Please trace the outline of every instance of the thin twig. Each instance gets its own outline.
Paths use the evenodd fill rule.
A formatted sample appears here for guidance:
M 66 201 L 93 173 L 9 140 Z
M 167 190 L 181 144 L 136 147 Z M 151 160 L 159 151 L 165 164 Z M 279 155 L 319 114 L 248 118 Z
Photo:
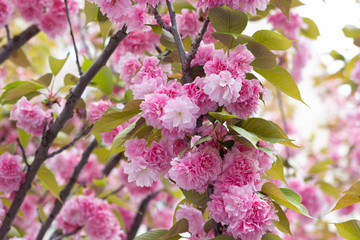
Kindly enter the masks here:
M 39 207 L 36 208 L 36 209 L 38 217 L 39 220 L 42 225 L 43 223 L 43 219 L 42 219 Z
M 173 31 L 172 30 L 171 27 L 166 24 L 163 19 L 159 13 L 157 9 L 157 5 L 156 7 L 152 7 L 154 14 L 154 16 L 158 24 L 164 29 L 169 32 Z
M 84 46 L 86 50 L 89 60 L 92 60 L 92 58 L 89 47 L 88 46 L 86 43 L 86 41 L 84 33 L 82 30 L 81 24 L 82 26 L 81 19 L 81 13 L 79 10 L 78 17 L 78 26 L 80 30 L 80 34 L 82 43 Z
M 71 142 L 63 146 L 59 149 L 58 150 L 53 152 L 49 154 L 48 154 L 47 158 L 50 158 L 60 153 L 74 145 L 78 140 L 90 133 L 91 130 L 93 126 L 93 124 L 92 124 L 83 131 L 76 136 Z
M 79 227 L 75 230 L 71 232 L 59 235 L 60 236 L 51 237 L 50 240 L 59 240 L 65 237 L 67 237 L 75 234 L 79 232 L 83 227 L 81 226 Z
M 65 4 L 66 12 L 67 19 L 69 24 L 70 32 L 72 39 L 75 52 L 76 58 L 76 62 L 78 69 L 80 77 L 81 75 L 82 77 L 83 73 L 79 60 L 78 52 L 76 44 L 75 39 L 73 32 L 71 21 L 69 13 L 68 4 L 68 2 L 69 1 L 65 0 Z
M 112 170 L 119 162 L 123 156 L 123 154 L 121 151 L 120 153 L 114 154 L 112 157 L 107 163 L 102 171 L 102 173 L 106 176 L 108 176 Z
M 16 140 L 18 144 L 19 148 L 20 147 L 22 154 L 24 163 L 26 164 L 27 170 L 30 166 L 28 162 L 27 159 L 27 158 L 24 147 L 22 145 L 19 138 L 16 138 Z
M 38 29 L 37 25 L 33 24 L 25 30 L 20 34 L 15 36 L 5 45 L 0 49 L 0 64 L 1 64 L 6 60 L 15 52 L 20 48 L 28 41 L 38 33 L 40 32 L 39 27 Z
M 35 154 L 34 160 L 27 172 L 23 182 L 15 195 L 11 205 L 7 212 L 0 229 L 0 240 L 4 240 L 5 239 L 18 212 L 28 192 L 31 188 L 34 180 L 39 170 L 44 162 L 47 158 L 49 149 L 57 135 L 64 126 L 67 121 L 73 117 L 74 113 L 74 109 L 86 88 L 93 78 L 106 63 L 122 40 L 127 36 L 126 30 L 128 29 L 125 26 L 112 36 L 108 44 L 97 59 L 93 63 L 90 67 L 81 77 L 76 87 L 72 89 L 66 102 L 65 106 L 54 123 L 50 124 L 49 128 L 41 138 L 41 142 Z M 0 49 L 0 63 L 1 61 L 1 51 Z
M 40 229 L 36 238 L 37 240 L 41 240 L 44 236 L 53 221 L 60 212 L 63 206 L 67 199 L 70 194 L 73 187 L 77 181 L 82 170 L 87 163 L 90 156 L 93 151 L 98 145 L 97 141 L 95 138 L 87 147 L 84 151 L 81 158 L 79 162 L 75 167 L 69 180 L 62 191 L 59 194 L 61 201 L 58 199 L 55 200 L 54 207 L 53 207 L 49 216 L 46 220 L 42 225 Z
M 84 180 L 80 182 L 81 183 L 77 185 L 79 186 L 76 186 L 72 192 L 70 194 L 71 196 L 75 194 L 80 188 L 86 185 L 86 180 Z
M 11 37 L 9 27 L 7 23 L 5 26 L 7 36 L 7 40 L 10 41 L 11 39 Z
M 134 239 L 139 228 L 142 222 L 146 212 L 148 206 L 151 200 L 155 197 L 161 192 L 159 191 L 156 192 L 149 195 L 144 199 L 142 201 L 140 204 L 138 211 L 133 223 L 132 226 L 131 230 L 128 232 L 127 236 L 127 240 L 132 240 Z
M 124 185 L 121 185 L 121 186 L 111 192 L 107 194 L 103 197 L 102 198 L 102 199 L 106 199 L 110 196 L 118 193 L 124 188 Z

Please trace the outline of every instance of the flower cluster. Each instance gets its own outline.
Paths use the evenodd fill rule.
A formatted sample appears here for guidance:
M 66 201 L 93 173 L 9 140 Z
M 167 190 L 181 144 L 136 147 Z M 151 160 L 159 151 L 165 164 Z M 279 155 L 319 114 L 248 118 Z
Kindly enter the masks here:
M 11 193 L 14 191 L 18 191 L 21 183 L 25 174 L 23 171 L 23 167 L 21 163 L 22 160 L 20 156 L 16 155 L 11 155 L 10 153 L 6 152 L 0 155 L 0 192 Z
M 288 38 L 292 40 L 296 40 L 299 38 L 300 32 L 301 29 L 304 28 L 304 23 L 302 19 L 299 15 L 294 13 L 290 11 L 289 14 L 289 18 L 287 18 L 280 10 L 278 11 L 277 11 L 269 17 L 268 21 L 277 29 L 281 29 Z
M 79 195 L 81 196 L 76 196 L 66 202 L 61 212 L 57 218 L 57 226 L 67 233 L 75 231 L 79 227 L 83 227 L 87 235 L 92 239 L 102 240 L 112 239 L 117 240 L 124 239 L 124 232 L 122 231 L 117 219 L 114 215 L 110 206 L 108 203 L 101 199 L 95 198 L 92 196 Z
M 15 120 L 17 122 L 16 126 L 22 129 L 35 136 L 41 136 L 45 122 L 46 121 L 50 121 L 51 117 L 50 110 L 44 111 L 40 105 L 34 106 L 23 96 L 16 104 L 12 110 L 10 114 L 10 120 Z
M 222 6 L 226 4 L 229 7 L 235 9 L 239 9 L 245 12 L 249 12 L 252 15 L 256 15 L 256 9 L 263 11 L 264 11 L 269 3 L 269 0 L 246 0 L 230 1 L 222 0 L 218 1 L 210 0 L 198 0 L 197 5 L 197 7 L 201 7 L 204 11 L 206 8 L 210 8 L 218 6 Z

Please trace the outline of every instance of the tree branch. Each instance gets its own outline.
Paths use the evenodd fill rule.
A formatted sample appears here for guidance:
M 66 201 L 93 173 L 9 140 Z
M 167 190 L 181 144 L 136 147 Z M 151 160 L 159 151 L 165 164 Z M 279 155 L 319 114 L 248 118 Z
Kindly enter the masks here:
M 67 0 L 63 0 L 65 1 L 65 5 L 66 13 L 67 18 L 70 30 L 70 32 L 72 39 L 75 53 L 76 57 L 76 62 L 78 69 L 80 77 L 83 73 L 79 60 L 78 52 L 76 44 L 75 39 L 73 32 L 71 21 L 69 13 L 68 5 L 68 1 Z
M 19 148 L 20 147 L 22 154 L 24 163 L 26 164 L 27 169 L 28 169 L 30 165 L 29 164 L 27 160 L 27 158 L 24 147 L 22 145 L 19 138 L 16 138 L 16 140 L 18 144 Z
M 51 240 L 59 240 L 65 237 L 67 237 L 75 234 L 79 232 L 82 228 L 82 226 L 79 227 L 75 230 L 71 232 L 59 235 L 53 236 L 49 239 Z
M 149 195 L 144 199 L 142 201 L 137 212 L 137 214 L 132 225 L 132 226 L 131 230 L 127 233 L 127 240 L 132 240 L 134 239 L 139 228 L 142 222 L 145 215 L 145 213 L 150 202 L 150 201 L 160 193 L 160 191 L 158 191 Z
M 92 124 L 83 131 L 76 136 L 71 142 L 63 146 L 59 149 L 58 150 L 51 153 L 47 155 L 47 158 L 50 158 L 60 153 L 74 145 L 78 140 L 90 133 L 91 130 L 93 126 L 93 124 Z
M 106 176 L 108 176 L 111 172 L 114 167 L 118 164 L 123 156 L 123 154 L 121 151 L 120 153 L 114 154 L 112 157 L 107 163 L 102 171 L 102 173 Z
M 63 206 L 71 192 L 71 191 L 78 179 L 81 171 L 88 162 L 88 160 L 90 156 L 93 151 L 98 145 L 97 141 L 95 138 L 87 147 L 84 151 L 81 158 L 79 162 L 75 167 L 69 180 L 62 191 L 61 191 L 59 195 L 61 200 L 56 199 L 53 207 L 49 216 L 46 220 L 42 225 L 40 229 L 36 238 L 37 240 L 41 240 L 44 236 L 53 221 L 60 212 Z
M 42 137 L 40 145 L 36 151 L 34 161 L 30 166 L 25 177 L 24 181 L 20 187 L 19 191 L 16 194 L 0 229 L 0 240 L 4 240 L 19 209 L 27 193 L 30 189 L 38 171 L 47 157 L 49 148 L 59 132 L 64 126 L 67 120 L 71 119 L 73 116 L 75 107 L 82 94 L 87 86 L 100 69 L 104 66 L 120 42 L 127 36 L 126 31 L 126 26 L 125 26 L 112 36 L 109 43 L 97 59 L 96 59 L 87 72 L 83 74 L 75 88 L 71 91 L 64 108 L 55 122 L 50 124 L 48 129 Z
M 38 29 L 37 25 L 33 24 L 25 30 L 20 34 L 15 36 L 5 45 L 0 49 L 0 64 L 1 64 L 6 60 L 16 51 L 20 48 L 28 41 L 38 33 L 40 32 L 39 27 Z
M 193 41 L 191 47 L 191 49 L 187 55 L 185 65 L 185 69 L 186 71 L 190 71 L 190 64 L 193 58 L 196 54 L 197 52 L 204 35 L 205 34 L 210 21 L 209 18 L 210 17 L 207 17 L 202 27 L 196 37 Z
M 7 36 L 7 40 L 10 41 L 11 39 L 10 30 L 8 24 L 6 24 L 5 27 Z
M 163 19 L 159 13 L 157 9 L 157 5 L 154 9 L 154 7 L 152 7 L 154 14 L 154 16 L 158 24 L 164 29 L 169 32 L 173 31 L 172 30 L 171 27 L 166 24 Z

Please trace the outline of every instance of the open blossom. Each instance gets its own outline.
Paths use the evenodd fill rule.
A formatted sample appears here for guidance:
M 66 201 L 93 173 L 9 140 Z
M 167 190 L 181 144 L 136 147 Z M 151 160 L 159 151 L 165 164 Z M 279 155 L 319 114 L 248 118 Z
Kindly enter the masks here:
M 289 14 L 289 19 L 279 10 L 269 17 L 268 21 L 273 24 L 274 28 L 276 28 L 280 29 L 284 32 L 285 36 L 292 40 L 297 40 L 299 37 L 301 28 L 304 28 L 304 24 L 302 19 L 299 15 L 294 13 L 290 11 Z
M 250 63 L 255 60 L 254 56 L 245 46 L 240 44 L 234 50 L 229 53 L 229 63 L 231 67 L 229 70 L 233 75 L 235 77 L 240 77 L 245 78 L 245 73 L 250 73 L 252 69 L 252 66 L 250 66 Z
M 203 229 L 205 224 L 201 211 L 188 204 L 181 204 L 176 212 L 176 220 L 178 221 L 182 219 L 186 219 L 188 221 L 189 225 L 189 232 L 194 235 L 206 235 L 206 234 Z
M 239 96 L 239 92 L 242 86 L 242 79 L 238 78 L 234 79 L 229 71 L 222 71 L 218 74 L 212 74 L 209 76 L 205 77 L 204 81 L 205 83 L 203 88 L 205 93 L 209 96 L 210 99 L 216 102 L 220 105 L 229 104 L 235 102 Z
M 212 60 L 215 53 L 216 52 L 213 44 L 209 44 L 205 45 L 206 44 L 201 44 L 199 47 L 197 52 L 191 62 L 191 66 L 200 65 L 205 65 L 207 62 Z
M 136 73 L 137 69 L 141 67 L 141 65 L 137 57 L 131 53 L 129 52 L 125 55 L 120 57 L 116 64 L 114 66 L 114 70 L 120 74 L 120 78 L 126 82 L 128 85 L 132 76 Z
M 117 48 L 116 52 L 120 52 L 123 56 L 124 55 L 128 52 L 130 52 L 136 55 L 143 55 L 144 51 L 151 52 L 154 50 L 156 45 L 159 45 L 160 35 L 156 34 L 154 34 L 151 30 L 149 31 L 144 31 L 136 30 L 131 32 L 130 32 L 124 40 L 120 43 L 118 48 Z
M 210 147 L 208 147 L 200 151 L 196 151 L 188 154 L 180 159 L 175 159 L 171 162 L 172 166 L 169 172 L 170 178 L 176 181 L 177 185 L 182 188 L 186 190 L 195 190 L 201 193 L 207 189 L 208 184 L 215 180 L 220 173 L 221 169 L 222 161 L 217 150 Z
M 194 104 L 187 96 L 180 96 L 182 97 L 177 97 L 168 101 L 164 108 L 164 115 L 160 118 L 163 122 L 165 128 L 171 130 L 175 128 L 179 129 L 180 131 L 191 132 L 196 126 L 196 120 L 199 115 L 199 107 Z
M 91 0 L 88 2 L 95 3 L 100 7 L 100 11 L 110 19 L 110 21 L 118 23 L 123 23 L 124 15 L 125 17 L 128 13 L 129 8 L 130 9 L 132 5 L 130 0 L 116 0 L 112 1 L 108 0 Z
M 242 11 L 249 12 L 252 16 L 256 15 L 256 9 L 263 11 L 264 11 L 269 3 L 270 0 L 239 0 L 241 8 Z
M 22 159 L 20 156 L 16 155 L 11 155 L 10 153 L 6 152 L 0 155 L 0 192 L 10 193 L 14 191 L 18 191 L 24 175 L 23 168 L 22 163 L 21 165 Z
M 49 111 L 45 111 L 38 105 L 33 106 L 27 99 L 23 96 L 16 104 L 10 113 L 10 120 L 16 120 L 17 122 L 16 126 L 22 129 L 35 136 L 41 136 L 42 134 L 44 124 L 45 120 L 50 121 L 51 116 Z
M 181 14 L 176 14 L 176 19 L 180 33 L 184 38 L 188 36 L 191 38 L 195 37 L 200 27 L 200 23 L 198 19 L 197 15 L 195 11 L 189 11 L 189 9 L 184 8 L 181 10 Z
M 93 123 L 99 120 L 102 116 L 107 110 L 111 105 L 111 102 L 108 100 L 99 100 L 101 101 L 91 103 L 88 109 L 87 116 L 88 121 Z
M 8 22 L 10 18 L 13 11 L 13 6 L 11 2 L 12 1 L 6 0 L 0 0 L 0 28 L 4 27 Z
M 161 118 L 164 114 L 164 108 L 167 103 L 169 99 L 165 94 L 149 94 L 145 96 L 145 100 L 142 102 L 140 106 L 142 110 L 142 115 L 146 121 L 147 124 L 159 129 L 163 128 Z

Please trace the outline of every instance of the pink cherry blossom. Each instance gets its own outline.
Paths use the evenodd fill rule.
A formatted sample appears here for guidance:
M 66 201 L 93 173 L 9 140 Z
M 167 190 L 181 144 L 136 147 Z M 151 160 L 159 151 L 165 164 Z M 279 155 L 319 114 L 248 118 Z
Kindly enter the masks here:
M 261 10 L 259 11 L 263 11 L 267 8 L 267 4 L 268 6 L 270 0 L 239 0 L 240 5 L 242 10 L 246 12 L 249 12 L 252 16 L 256 15 L 256 9 Z M 230 7 L 235 8 L 235 7 L 230 6 Z
M 204 70 L 206 74 L 206 76 L 210 76 L 212 74 L 218 74 L 222 71 L 229 70 L 229 66 L 228 57 L 224 54 L 223 50 L 216 50 L 213 56 L 212 60 L 206 62 L 204 66 Z
M 164 114 L 164 108 L 167 103 L 169 99 L 165 94 L 147 94 L 144 101 L 142 102 L 140 106 L 142 110 L 142 115 L 146 121 L 147 124 L 160 129 L 163 127 L 161 118 Z
M 191 62 L 191 66 L 200 65 L 205 65 L 207 62 L 212 60 L 215 53 L 216 52 L 213 44 L 209 44 L 205 45 L 206 44 L 201 44 L 199 47 L 197 52 Z
M 92 123 L 98 121 L 111 105 L 111 102 L 108 100 L 101 100 L 97 102 L 92 102 L 88 108 L 87 116 L 87 120 Z
M 229 70 L 233 75 L 235 77 L 240 77 L 245 78 L 245 73 L 250 73 L 252 69 L 252 65 L 251 67 L 250 64 L 255 58 L 253 54 L 243 45 L 239 44 L 233 51 L 230 51 L 229 58 L 229 63 L 231 67 Z
M 195 11 L 189 11 L 189 9 L 184 8 L 181 10 L 181 14 L 176 14 L 176 19 L 180 33 L 183 37 L 184 38 L 188 36 L 191 38 L 194 38 L 200 28 L 200 23 L 198 19 L 198 17 Z
M 297 40 L 299 37 L 300 33 L 300 29 L 304 28 L 304 24 L 302 19 L 299 15 L 294 13 L 290 11 L 289 14 L 289 19 L 279 10 L 273 14 L 269 17 L 268 21 L 273 24 L 274 28 L 281 29 L 288 38 L 292 40 Z
M 156 45 L 159 45 L 160 36 L 161 35 L 155 34 L 151 31 L 145 31 L 147 32 L 137 30 L 130 32 L 126 38 L 122 41 L 116 51 L 120 51 L 121 55 L 125 55 L 128 51 L 136 55 L 143 55 L 144 51 L 150 52 L 154 51 Z
M 209 23 L 207 30 L 204 35 L 203 37 L 203 41 L 205 44 L 209 44 L 214 43 L 217 41 L 212 35 L 213 32 L 215 32 L 215 30 L 211 23 Z
M 120 73 L 120 78 L 126 82 L 128 84 L 130 84 L 130 80 L 131 78 L 141 66 L 141 65 L 137 57 L 131 53 L 126 53 L 126 55 L 120 57 L 116 64 L 114 66 L 114 70 L 119 73 Z
M 22 158 L 20 156 L 16 155 L 12 155 L 8 152 L 4 152 L 4 153 L 0 155 L 0 192 L 11 193 L 14 191 L 18 191 L 21 183 L 25 174 L 23 171 L 23 167 L 21 163 L 22 162 Z
M 16 104 L 10 113 L 10 120 L 16 120 L 17 122 L 16 126 L 22 129 L 35 136 L 41 136 L 42 134 L 44 124 L 46 119 L 49 122 L 51 118 L 49 111 L 45 111 L 38 105 L 33 106 L 27 99 L 23 96 Z
M 176 220 L 178 221 L 182 219 L 186 219 L 188 221 L 189 225 L 189 232 L 194 235 L 204 235 L 205 233 L 203 229 L 205 223 L 202 216 L 202 212 L 191 205 L 187 204 L 182 204 L 178 206 L 180 207 L 176 212 Z
M 0 0 L 0 7 L 1 11 L 0 16 L 0 26 L 1 28 L 5 26 L 8 22 L 12 14 L 13 10 L 13 6 L 11 2 L 12 1 L 6 0 Z
M 208 95 L 210 99 L 216 102 L 220 105 L 229 104 L 235 102 L 239 96 L 239 92 L 242 86 L 242 79 L 238 78 L 234 79 L 229 71 L 220 71 L 219 75 L 215 74 L 211 74 L 210 76 L 205 77 L 204 81 L 205 83 L 203 87 L 204 92 Z

